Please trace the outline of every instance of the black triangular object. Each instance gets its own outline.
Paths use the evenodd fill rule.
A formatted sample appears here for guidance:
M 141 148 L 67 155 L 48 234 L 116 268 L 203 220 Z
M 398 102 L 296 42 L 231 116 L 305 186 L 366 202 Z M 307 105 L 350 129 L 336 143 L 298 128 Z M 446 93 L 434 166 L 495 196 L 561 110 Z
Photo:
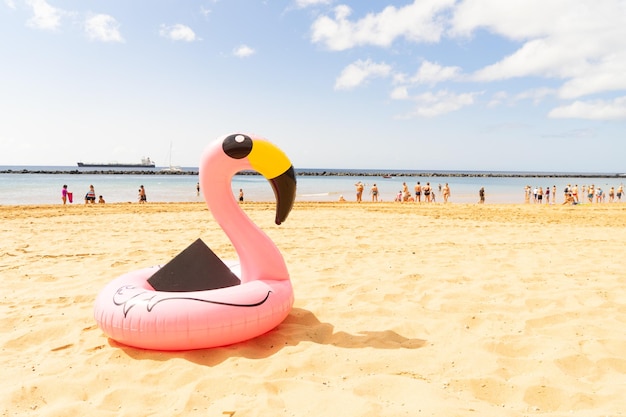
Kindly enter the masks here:
M 239 278 L 234 274 L 230 270 L 201 239 L 198 239 L 189 246 L 148 279 L 151 286 L 157 291 L 185 292 L 217 289 L 241 284 Z

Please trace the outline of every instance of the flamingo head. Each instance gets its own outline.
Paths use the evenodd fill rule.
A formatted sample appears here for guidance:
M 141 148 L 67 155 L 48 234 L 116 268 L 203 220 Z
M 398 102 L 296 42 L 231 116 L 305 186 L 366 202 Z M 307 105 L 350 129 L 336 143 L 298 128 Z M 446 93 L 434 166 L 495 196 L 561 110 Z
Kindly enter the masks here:
M 263 139 L 244 134 L 237 133 L 228 135 L 216 143 L 216 147 L 222 149 L 214 149 L 215 153 L 219 154 L 219 158 L 229 166 L 233 174 L 240 170 L 251 169 L 263 175 L 270 183 L 274 192 L 277 204 L 275 222 L 278 226 L 285 220 L 293 207 L 296 194 L 296 180 L 293 166 L 288 158 L 278 147 Z M 208 166 L 214 165 L 209 163 L 203 165 Z

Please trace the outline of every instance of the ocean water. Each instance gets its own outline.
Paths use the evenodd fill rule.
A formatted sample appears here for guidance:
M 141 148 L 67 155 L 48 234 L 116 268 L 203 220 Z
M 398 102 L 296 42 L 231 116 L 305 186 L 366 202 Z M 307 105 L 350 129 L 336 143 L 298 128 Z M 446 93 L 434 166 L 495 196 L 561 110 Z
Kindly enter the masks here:
M 393 201 L 405 181 L 411 191 L 418 180 L 423 186 L 429 181 L 434 190 L 437 202 L 443 202 L 439 186 L 448 183 L 451 189 L 450 203 L 477 203 L 479 189 L 484 186 L 486 194 L 486 203 L 520 204 L 524 202 L 524 186 L 557 188 L 557 202 L 563 202 L 563 190 L 567 184 L 582 186 L 592 184 L 606 191 L 612 186 L 616 189 L 626 178 L 614 174 L 528 173 L 496 173 L 497 176 L 482 176 L 487 173 L 465 173 L 445 172 L 439 175 L 414 171 L 362 170 L 357 173 L 339 170 L 303 169 L 297 171 L 297 201 L 336 201 L 342 196 L 349 201 L 355 201 L 355 185 L 359 180 L 365 184 L 364 201 L 371 201 L 370 188 L 375 182 L 379 189 L 379 201 Z M 203 192 L 198 196 L 196 190 L 198 175 L 97 174 L 88 169 L 79 170 L 75 167 L 0 166 L 0 205 L 56 204 L 61 202 L 61 189 L 64 184 L 68 184 L 68 191 L 73 193 L 74 204 L 83 204 L 85 195 L 90 185 L 94 185 L 97 196 L 102 195 L 107 202 L 137 202 L 139 185 L 144 185 L 149 202 L 203 202 Z M 242 188 L 247 201 L 274 201 L 274 195 L 270 184 L 261 175 L 236 175 L 232 182 L 233 195 L 237 195 Z M 197 168 L 183 168 L 189 172 L 197 172 Z M 382 175 L 397 174 L 388 179 Z M 334 175 L 321 175 L 324 171 Z M 33 173 L 42 170 L 46 173 Z M 300 175 L 304 173 L 317 175 Z

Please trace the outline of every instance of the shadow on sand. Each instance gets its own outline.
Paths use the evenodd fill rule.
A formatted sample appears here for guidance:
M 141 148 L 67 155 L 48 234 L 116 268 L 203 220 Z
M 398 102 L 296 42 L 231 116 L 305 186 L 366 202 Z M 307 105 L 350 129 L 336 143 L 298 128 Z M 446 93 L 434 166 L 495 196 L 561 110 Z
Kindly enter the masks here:
M 295 346 L 302 342 L 307 342 L 352 349 L 364 348 L 387 349 L 417 349 L 423 347 L 427 341 L 420 339 L 409 339 L 393 331 L 361 331 L 356 334 L 351 334 L 343 331 L 335 332 L 333 324 L 320 322 L 312 312 L 304 309 L 294 308 L 283 322 L 275 329 L 261 336 L 247 341 L 224 347 L 188 351 L 168 352 L 152 351 L 134 348 L 123 345 L 109 339 L 111 346 L 120 348 L 129 356 L 135 359 L 145 359 L 163 361 L 173 357 L 182 358 L 201 365 L 210 366 L 216 365 L 231 357 L 242 357 L 250 359 L 261 359 L 269 357 L 283 348 L 290 346 Z

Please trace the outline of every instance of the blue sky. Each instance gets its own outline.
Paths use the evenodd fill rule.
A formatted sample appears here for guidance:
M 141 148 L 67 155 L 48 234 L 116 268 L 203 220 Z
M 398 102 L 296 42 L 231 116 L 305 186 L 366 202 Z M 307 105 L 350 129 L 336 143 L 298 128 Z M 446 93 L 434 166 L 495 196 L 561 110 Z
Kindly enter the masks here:
M 480 0 L 356 1 L 308 0 L 105 1 L 0 0 L 0 165 L 73 165 L 77 162 L 135 162 L 146 155 L 167 166 L 171 148 L 172 165 L 195 166 L 205 145 L 219 136 L 236 131 L 262 135 L 283 148 L 297 168 L 375 168 L 386 169 L 626 172 L 626 0 Z

